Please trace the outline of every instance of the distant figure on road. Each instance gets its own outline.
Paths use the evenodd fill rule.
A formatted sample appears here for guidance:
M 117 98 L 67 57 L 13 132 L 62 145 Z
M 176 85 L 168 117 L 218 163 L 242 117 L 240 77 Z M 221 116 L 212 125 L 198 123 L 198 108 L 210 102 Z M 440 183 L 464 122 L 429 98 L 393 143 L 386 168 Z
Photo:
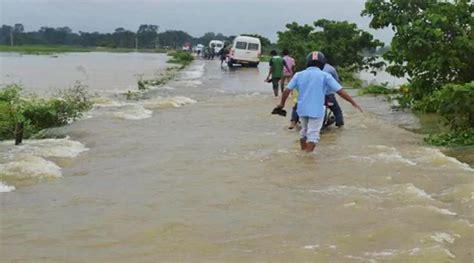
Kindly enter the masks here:
M 228 54 L 229 54 L 229 50 L 225 45 L 219 52 L 218 54 L 220 55 L 221 65 L 222 66 L 226 59 Z
M 280 81 L 283 76 L 283 69 L 285 68 L 289 71 L 291 71 L 287 66 L 285 61 L 284 61 L 282 57 L 278 56 L 278 54 L 276 50 L 272 50 L 270 54 L 271 54 L 272 58 L 271 58 L 269 63 L 270 67 L 268 75 L 265 81 L 268 82 L 272 82 L 273 89 L 275 97 L 278 97 L 278 90 Z
M 293 75 L 296 71 L 296 66 L 294 58 L 293 58 L 289 55 L 289 51 L 286 49 L 284 49 L 282 53 L 283 57 L 283 59 L 287 67 L 284 67 L 283 76 L 281 80 L 281 91 L 283 92 L 284 89 L 286 84 L 288 84 L 291 79 Z

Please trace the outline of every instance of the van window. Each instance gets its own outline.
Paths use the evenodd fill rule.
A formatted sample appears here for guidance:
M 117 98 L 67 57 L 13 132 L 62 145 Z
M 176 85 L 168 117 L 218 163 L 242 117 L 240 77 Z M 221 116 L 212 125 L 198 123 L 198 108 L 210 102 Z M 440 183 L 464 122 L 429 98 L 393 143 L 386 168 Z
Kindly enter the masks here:
M 217 44 L 216 47 L 222 47 L 222 44 Z
M 237 42 L 236 45 L 236 49 L 247 49 L 247 42 Z
M 259 44 L 253 43 L 249 43 L 248 46 L 248 50 L 258 50 L 259 48 Z

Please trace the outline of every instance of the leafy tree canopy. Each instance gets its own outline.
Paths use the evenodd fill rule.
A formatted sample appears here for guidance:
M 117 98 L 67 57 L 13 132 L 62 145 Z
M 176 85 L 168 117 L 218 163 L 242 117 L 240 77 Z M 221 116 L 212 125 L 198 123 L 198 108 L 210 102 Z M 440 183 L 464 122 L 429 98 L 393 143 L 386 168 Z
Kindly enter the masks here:
M 356 24 L 345 21 L 334 21 L 321 19 L 314 22 L 314 26 L 306 25 L 300 25 L 295 22 L 286 25 L 287 30 L 282 32 L 278 32 L 278 47 L 282 49 L 288 49 L 295 58 L 299 68 L 305 67 L 305 57 L 311 50 L 318 50 L 323 52 L 328 58 L 328 62 L 335 66 L 350 67 L 359 69 L 366 68 L 370 66 L 380 66 L 380 63 L 375 63 L 377 57 L 364 57 L 361 53 L 365 50 L 373 50 L 383 46 L 382 42 L 375 40 L 371 34 L 362 30 L 357 28 Z
M 368 0 L 365 5 L 362 15 L 371 17 L 370 27 L 377 29 L 389 27 L 395 32 L 390 49 L 382 56 L 391 63 L 387 70 L 393 75 L 401 77 L 408 75 L 412 80 L 411 94 L 416 101 L 438 89 L 443 85 L 451 82 L 458 83 L 466 83 L 474 80 L 474 34 L 472 30 L 474 25 L 473 4 L 468 0 L 441 1 L 433 0 L 413 1 L 407 0 Z

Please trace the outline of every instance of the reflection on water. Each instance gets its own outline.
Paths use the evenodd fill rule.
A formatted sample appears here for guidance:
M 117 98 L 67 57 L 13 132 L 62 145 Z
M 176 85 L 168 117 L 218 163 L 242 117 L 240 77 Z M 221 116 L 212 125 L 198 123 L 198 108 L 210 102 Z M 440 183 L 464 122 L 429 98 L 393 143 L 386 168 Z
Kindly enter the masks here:
M 17 190 L 0 194 L 2 203 L 0 253 L 5 261 L 147 262 L 151 261 L 244 262 L 266 261 L 277 262 L 471 262 L 474 235 L 472 207 L 474 203 L 473 169 L 437 149 L 421 145 L 419 136 L 398 126 L 382 101 L 368 97 L 358 98 L 366 112 L 362 114 L 355 111 L 346 103 L 342 103 L 347 122 L 345 129 L 330 129 L 325 132 L 315 154 L 304 154 L 299 151 L 297 132 L 287 130 L 289 119 L 269 114 L 279 100 L 273 98 L 271 85 L 264 83 L 266 64 L 258 70 L 245 68 L 222 72 L 217 61 L 195 61 L 178 80 L 168 83 L 166 88 L 149 91 L 149 98 L 123 107 L 112 100 L 102 100 L 103 110 L 109 113 L 120 112 L 140 106 L 152 113 L 146 118 L 133 120 L 105 114 L 97 114 L 65 128 L 71 138 L 51 145 L 24 145 L 29 151 L 61 168 L 61 178 L 44 180 L 28 187 L 17 183 L 8 177 L 0 177 L 5 184 L 16 186 Z M 4 162 L 19 160 L 10 147 L 0 145 Z M 75 157 L 60 155 L 84 149 Z M 407 123 L 412 119 L 399 117 Z

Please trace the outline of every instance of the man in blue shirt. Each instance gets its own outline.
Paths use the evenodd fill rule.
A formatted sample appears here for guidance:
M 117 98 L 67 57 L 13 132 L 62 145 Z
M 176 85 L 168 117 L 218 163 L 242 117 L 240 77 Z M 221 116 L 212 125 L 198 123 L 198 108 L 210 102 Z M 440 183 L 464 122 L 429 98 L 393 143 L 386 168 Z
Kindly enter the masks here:
M 307 69 L 303 71 L 296 73 L 288 85 L 283 94 L 280 105 L 277 108 L 283 109 L 291 90 L 295 89 L 299 92 L 297 100 L 298 106 L 297 112 L 300 117 L 302 129 L 301 130 L 301 140 L 300 138 L 301 149 L 307 152 L 313 152 L 319 140 L 319 134 L 323 123 L 325 112 L 324 107 L 325 95 L 332 92 L 336 93 L 349 102 L 356 108 L 362 111 L 358 104 L 353 100 L 349 94 L 343 90 L 340 84 L 328 73 L 322 71 L 326 61 L 323 53 L 315 51 L 310 53 L 306 58 L 307 64 Z

